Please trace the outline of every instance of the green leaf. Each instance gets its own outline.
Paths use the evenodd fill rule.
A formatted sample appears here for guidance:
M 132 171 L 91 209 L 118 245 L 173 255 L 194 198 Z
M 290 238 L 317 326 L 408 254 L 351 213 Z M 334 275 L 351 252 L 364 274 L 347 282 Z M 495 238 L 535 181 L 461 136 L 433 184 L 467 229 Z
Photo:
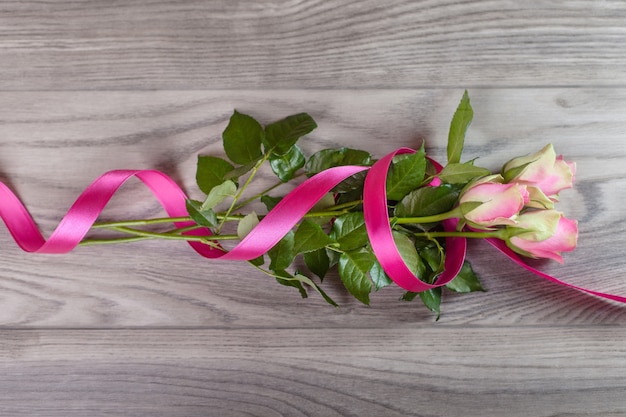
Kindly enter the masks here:
M 212 209 L 220 203 L 225 199 L 229 197 L 234 197 L 237 190 L 237 186 L 234 182 L 230 180 L 226 180 L 221 184 L 216 186 L 211 189 L 202 205 L 201 210 L 205 210 Z
M 249 262 L 253 265 L 257 266 L 261 266 L 265 263 L 264 256 L 262 255 L 258 257 L 250 260 L 247 262 Z
M 358 190 L 360 195 L 364 186 L 365 179 L 367 175 L 367 171 L 362 171 L 354 174 L 342 181 L 336 186 L 332 190 L 333 193 L 338 193 L 342 194 L 349 193 L 353 191 Z
M 414 244 L 409 237 L 403 234 L 396 231 L 392 232 L 394 241 L 402 258 L 409 269 L 412 272 L 419 278 L 424 269 L 420 264 L 419 256 Z
M 271 154 L 269 159 L 271 168 L 281 181 L 286 182 L 292 179 L 297 171 L 305 165 L 305 156 L 297 145 L 293 145 L 287 153 L 283 155 Z
M 477 201 L 468 201 L 459 205 L 462 214 L 465 215 L 469 213 L 483 204 L 483 202 Z
M 272 197 L 267 195 L 263 195 L 260 200 L 266 207 L 268 211 L 270 211 L 281 201 L 283 197 Z
M 400 217 L 419 217 L 439 214 L 447 212 L 455 206 L 459 194 L 458 190 L 453 187 L 447 185 L 443 185 L 438 187 L 424 187 L 413 191 L 403 198 L 397 205 L 395 209 L 395 216 Z
M 324 211 L 334 206 L 335 204 L 334 195 L 331 193 L 326 193 L 321 199 L 317 201 L 313 207 L 309 210 L 309 213 L 319 212 Z
M 471 163 L 452 163 L 443 168 L 443 169 L 439 175 L 440 180 L 445 183 L 454 184 L 464 184 L 476 178 L 486 176 L 492 173 L 487 169 L 475 166 Z
M 240 239 L 242 239 L 246 236 L 259 224 L 259 220 L 256 213 L 253 210 L 252 212 L 243 217 L 239 222 L 237 226 L 237 234 Z
M 295 254 L 315 251 L 321 249 L 334 242 L 322 229 L 319 225 L 309 220 L 304 220 L 297 229 L 294 236 L 294 252 Z
M 283 270 L 277 270 L 279 271 L 274 271 L 276 275 L 276 281 L 282 285 L 296 288 L 300 293 L 303 299 L 308 297 L 307 291 L 302 284 L 301 280 L 295 278 L 294 276 Z
M 427 158 L 426 163 L 425 176 L 429 178 L 435 177 L 438 173 L 437 166 L 436 168 L 433 162 L 428 159 Z
M 327 256 L 329 260 L 329 268 L 333 267 L 339 263 L 339 259 L 342 252 L 340 251 L 328 249 L 327 247 L 326 252 Z
M 437 276 L 443 271 L 444 267 L 445 254 L 444 250 L 439 244 L 435 245 L 434 243 L 418 251 L 420 256 L 427 264 L 429 268 L 432 272 L 428 278 L 427 282 L 432 284 Z
M 387 178 L 386 186 L 387 188 L 387 199 L 399 201 L 410 192 L 418 188 L 424 180 L 425 171 L 426 167 L 426 163 L 424 147 L 422 146 L 420 150 L 412 154 L 405 154 L 396 156 L 391 164 Z
M 260 157 L 253 160 L 246 164 L 233 169 L 224 175 L 224 179 L 237 179 L 252 170 L 263 157 Z
M 363 214 L 362 212 L 351 213 L 345 214 L 336 218 L 331 232 L 330 237 L 337 242 L 342 250 L 347 251 L 360 248 L 366 245 L 369 240 L 365 225 Z
M 305 165 L 305 170 L 308 176 L 312 176 L 329 168 L 341 165 L 344 157 L 344 147 L 339 149 L 324 149 L 313 154 L 308 160 Z
M 322 280 L 330 268 L 330 260 L 327 253 L 326 249 L 320 249 L 310 252 L 305 252 L 303 256 L 305 264 L 309 270 Z
M 303 298 L 307 298 L 306 290 L 302 284 L 305 284 L 311 287 L 322 296 L 325 301 L 335 307 L 339 307 L 337 303 L 330 297 L 314 282 L 308 277 L 297 271 L 294 276 L 285 271 L 278 271 L 276 274 L 280 277 L 276 279 L 282 284 L 288 286 L 293 286 L 299 289 Z
M 377 291 L 389 285 L 393 284 L 393 282 L 385 272 L 377 259 L 369 272 L 371 277 L 374 284 L 375 290 Z
M 372 163 L 372 157 L 370 153 L 366 151 L 343 147 L 342 150 L 343 157 L 342 160 L 342 165 L 370 166 Z
M 292 262 L 295 256 L 293 251 L 294 247 L 294 231 L 290 231 L 271 249 L 267 253 L 271 261 L 269 268 L 273 271 L 278 271 L 285 270 Z
M 223 183 L 225 178 L 224 177 L 227 173 L 233 170 L 233 165 L 221 158 L 210 156 L 199 156 L 198 159 L 196 175 L 196 181 L 201 191 L 208 195 L 212 188 Z
M 342 281 L 347 290 L 358 300 L 369 306 L 369 295 L 372 290 L 372 284 L 367 275 L 372 268 L 376 260 L 373 254 L 369 250 L 363 249 L 356 251 L 351 251 L 342 253 L 339 260 L 339 274 Z
M 198 201 L 194 200 L 186 200 L 186 208 L 189 215 L 193 220 L 195 222 L 199 225 L 207 227 L 214 227 L 218 225 L 218 220 L 215 213 L 212 209 L 202 210 L 202 203 Z
M 297 142 L 299 138 L 309 133 L 315 129 L 317 125 L 311 116 L 305 113 L 299 113 L 265 126 L 265 136 L 263 143 L 266 153 L 269 152 L 279 155 L 283 155 L 287 153 L 293 145 Z
M 404 293 L 400 299 L 401 301 L 405 301 L 409 302 L 414 300 L 418 295 L 420 293 L 415 292 L 411 292 L 409 291 L 405 293 Z
M 327 303 L 332 305 L 335 307 L 339 307 L 337 303 L 330 297 L 315 283 L 308 277 L 304 275 L 297 271 L 294 277 L 294 278 L 305 284 L 310 286 L 316 291 L 320 294 Z
M 336 203 L 337 205 L 344 204 L 352 202 L 360 201 L 355 207 L 356 210 L 362 210 L 362 190 L 354 190 L 348 192 L 339 194 L 339 196 Z
M 464 263 L 457 277 L 447 284 L 446 287 L 451 290 L 456 292 L 463 293 L 467 293 L 477 291 L 485 291 L 480 282 L 478 277 L 473 270 L 468 262 L 464 262 Z
M 473 118 L 473 110 L 470 104 L 470 100 L 467 90 L 466 90 L 454 115 L 451 122 L 448 140 L 447 150 L 448 164 L 460 162 L 467 130 Z
M 442 294 L 442 287 L 438 287 L 433 289 L 425 291 L 419 293 L 420 298 L 425 306 L 431 311 L 437 314 L 436 320 L 439 320 L 441 312 L 440 309 Z
M 258 158 L 262 155 L 261 146 L 264 134 L 262 126 L 255 119 L 250 116 L 234 111 L 226 128 L 223 133 L 223 144 L 225 152 L 229 159 L 238 164 L 246 164 Z
M 305 170 L 308 176 L 312 176 L 329 168 L 347 165 L 371 166 L 371 154 L 365 151 L 342 147 L 335 149 L 325 149 L 318 152 L 310 157 L 305 166 Z
M 505 172 L 501 170 L 501 174 L 503 178 L 503 182 L 505 183 L 509 183 L 510 182 L 524 171 L 528 166 L 529 165 L 535 162 L 536 161 L 531 161 L 529 162 L 521 165 L 510 169 Z M 502 167 L 506 166 L 506 164 Z
M 308 213 L 317 213 L 325 211 L 331 207 L 335 206 L 335 201 L 333 193 L 327 193 L 310 209 Z M 311 217 L 309 220 L 319 225 L 323 225 L 330 222 L 334 216 L 328 217 Z

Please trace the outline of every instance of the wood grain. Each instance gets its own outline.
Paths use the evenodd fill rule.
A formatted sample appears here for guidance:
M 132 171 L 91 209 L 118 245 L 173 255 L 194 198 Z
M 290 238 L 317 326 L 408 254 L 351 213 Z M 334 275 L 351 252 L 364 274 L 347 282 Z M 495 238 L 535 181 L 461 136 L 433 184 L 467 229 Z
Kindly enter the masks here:
M 193 186 L 197 154 L 221 154 L 220 136 L 233 109 L 252 114 L 265 123 L 302 110 L 312 114 L 320 126 L 302 145 L 306 153 L 340 145 L 366 149 L 379 157 L 401 146 L 417 147 L 424 140 L 430 155 L 444 162 L 448 125 L 464 89 L 468 88 L 476 114 L 467 139 L 465 157 L 496 171 L 508 158 L 532 152 L 549 142 L 578 166 L 576 188 L 563 193 L 559 208 L 580 221 L 579 247 L 563 264 L 539 263 L 540 268 L 576 284 L 626 295 L 624 254 L 626 183 L 626 3 L 617 0 L 503 1 L 479 0 L 349 0 L 125 1 L 3 1 L 0 10 L 0 178 L 19 194 L 45 233 L 49 234 L 78 194 L 103 171 L 119 168 L 158 168 L 169 174 L 193 196 L 199 195 Z M 489 292 L 462 296 L 446 293 L 440 322 L 421 305 L 397 301 L 403 291 L 389 287 L 373 295 L 371 308 L 350 299 L 332 274 L 323 286 L 343 306 L 337 311 L 315 296 L 305 300 L 242 264 L 205 261 L 183 244 L 147 242 L 111 247 L 83 247 L 65 256 L 25 254 L 18 249 L 7 232 L 0 227 L 0 416 L 478 416 L 605 417 L 626 416 L 624 375 L 625 307 L 553 285 L 514 266 L 486 245 L 473 241 L 468 255 Z M 126 184 L 103 213 L 103 220 L 163 215 L 152 196 L 137 181 Z M 262 172 L 262 185 L 274 182 L 270 173 Z
M 314 330 L 291 329 L 273 330 L 271 339 L 264 329 L 225 330 L 13 331 L 0 333 L 2 343 L 11 347 L 0 351 L 0 368 L 4 376 L 0 381 L 0 415 L 59 416 L 84 415 L 84 410 L 97 410 L 99 415 L 152 416 L 434 416 L 473 416 L 496 415 L 519 416 L 617 416 L 626 413 L 623 398 L 626 388 L 623 381 L 625 337 L 623 333 L 612 327 L 472 328 L 426 328 L 419 326 L 409 331 L 390 329 L 318 329 Z
M 379 157 L 401 146 L 417 146 L 425 139 L 429 153 L 443 162 L 449 121 L 462 92 L 445 90 L 372 90 L 339 92 L 297 90 L 258 92 L 4 92 L 0 101 L 1 171 L 23 199 L 45 232 L 50 234 L 69 205 L 89 182 L 106 170 L 120 168 L 162 168 L 194 195 L 195 158 L 201 153 L 222 155 L 220 135 L 233 108 L 250 113 L 266 123 L 296 111 L 309 111 L 321 126 L 302 143 L 306 152 L 339 144 L 366 149 Z M 281 287 L 244 264 L 212 262 L 202 259 L 183 244 L 168 242 L 143 242 L 116 247 L 82 248 L 67 256 L 25 254 L 15 247 L 6 231 L 0 235 L 4 254 L 0 262 L 0 286 L 5 308 L 0 311 L 0 323 L 13 327 L 122 327 L 133 326 L 332 327 L 409 326 L 433 317 L 418 304 L 398 302 L 402 292 L 392 287 L 374 295 L 371 309 L 351 300 L 333 275 L 324 284 L 343 306 L 339 311 L 327 306 L 317 295 L 302 301 L 295 291 Z M 626 294 L 622 256 L 624 244 L 624 195 L 618 191 L 624 184 L 626 144 L 619 136 L 626 130 L 623 114 L 626 89 L 545 89 L 479 90 L 470 91 L 476 116 L 467 139 L 466 159 L 480 157 L 479 163 L 495 170 L 511 157 L 533 152 L 549 141 L 578 165 L 577 188 L 564 192 L 559 207 L 582 224 L 579 247 L 563 266 L 547 262 L 542 268 L 569 281 L 597 289 Z M 523 323 L 528 324 L 622 324 L 626 309 L 548 283 L 520 269 L 482 243 L 470 245 L 470 259 L 490 292 L 463 296 L 447 294 L 442 325 Z M 108 220 L 162 215 L 157 203 L 138 181 L 123 188 L 102 217 Z M 275 182 L 266 171 L 260 182 L 266 185 Z
M 376 0 L 324 1 L 263 0 L 215 1 L 122 1 L 101 2 L 81 1 L 7 1 L 0 12 L 0 90 L 182 89 L 335 88 L 483 87 L 542 86 L 623 86 L 626 75 L 626 7 L 622 1 L 513 1 L 469 0 L 423 1 L 397 0 L 381 2 Z

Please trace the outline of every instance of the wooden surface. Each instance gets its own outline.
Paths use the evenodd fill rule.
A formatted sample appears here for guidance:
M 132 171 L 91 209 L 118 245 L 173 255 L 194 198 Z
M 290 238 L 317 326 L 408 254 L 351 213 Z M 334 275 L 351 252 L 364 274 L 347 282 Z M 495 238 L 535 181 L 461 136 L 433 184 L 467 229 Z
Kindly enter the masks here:
M 495 169 L 511 157 L 533 152 L 549 142 L 578 166 L 576 189 L 564 192 L 559 208 L 580 221 L 580 245 L 562 264 L 542 263 L 541 268 L 572 283 L 626 295 L 624 250 L 626 238 L 626 3 L 619 1 L 272 1 L 4 2 L 0 11 L 0 178 L 18 193 L 46 234 L 50 233 L 78 194 L 100 173 L 114 168 L 157 168 L 166 171 L 193 196 L 196 155 L 221 153 L 220 136 L 234 108 L 268 122 L 298 111 L 310 112 L 320 127 L 302 145 L 306 153 L 339 144 L 365 149 L 380 156 L 401 146 L 417 147 L 424 139 L 429 154 L 444 161 L 448 124 L 464 89 L 468 88 L 476 115 L 467 139 L 465 158 L 480 157 L 480 164 Z M 65 256 L 21 253 L 5 230 L 0 233 L 0 416 L 626 416 L 626 307 L 553 285 L 514 266 L 485 244 L 472 242 L 469 257 L 489 292 L 460 296 L 446 293 L 440 322 L 417 303 L 399 303 L 400 289 L 390 287 L 373 295 L 371 308 L 350 299 L 329 276 L 326 288 L 343 306 L 337 311 L 315 296 L 305 300 L 243 264 L 211 262 L 199 257 L 183 243 L 149 242 L 103 247 L 83 247 Z M 122 188 L 103 215 L 105 219 L 162 216 L 157 203 L 137 181 Z

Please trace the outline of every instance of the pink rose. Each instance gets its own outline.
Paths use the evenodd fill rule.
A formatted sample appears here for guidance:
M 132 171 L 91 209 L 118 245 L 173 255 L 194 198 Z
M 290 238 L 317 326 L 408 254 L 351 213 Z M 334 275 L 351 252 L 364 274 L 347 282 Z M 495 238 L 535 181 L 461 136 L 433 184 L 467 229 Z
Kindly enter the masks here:
M 575 175 L 576 167 L 574 163 L 570 163 L 563 160 L 562 156 L 557 156 L 551 143 L 535 154 L 522 157 L 514 158 L 503 166 L 502 174 L 507 183 L 516 183 L 527 185 L 530 195 L 530 206 L 540 208 L 552 208 L 552 201 L 557 201 L 559 192 L 564 189 L 571 188 L 573 184 Z
M 568 252 L 574 250 L 577 244 L 578 230 L 576 221 L 565 218 L 562 213 L 552 210 L 533 210 L 522 214 L 518 217 L 516 225 L 508 230 L 522 229 L 522 232 L 513 236 L 506 240 L 507 246 L 516 252 L 528 257 L 537 258 L 546 258 L 553 259 L 561 263 L 563 262 L 561 255 L 562 252 Z
M 512 225 L 516 224 L 516 218 L 524 206 L 529 200 L 529 195 L 527 191 L 526 186 L 513 183 L 511 184 L 504 184 L 496 182 L 479 182 L 471 187 L 462 194 L 459 201 L 463 216 L 470 226 L 480 228 L 489 228 L 500 225 Z M 463 208 L 465 203 L 466 208 L 472 202 L 481 204 L 466 211 Z

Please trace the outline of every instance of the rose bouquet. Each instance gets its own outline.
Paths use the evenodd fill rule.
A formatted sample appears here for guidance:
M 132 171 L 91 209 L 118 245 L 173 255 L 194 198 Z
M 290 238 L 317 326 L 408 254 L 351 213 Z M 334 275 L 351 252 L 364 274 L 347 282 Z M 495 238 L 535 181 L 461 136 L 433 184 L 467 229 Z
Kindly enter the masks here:
M 559 192 L 574 185 L 575 165 L 557 156 L 551 144 L 535 153 L 507 161 L 497 174 L 461 158 L 466 131 L 474 115 L 466 91 L 451 121 L 445 167 L 427 156 L 423 145 L 417 150 L 402 148 L 378 160 L 365 151 L 343 147 L 322 150 L 307 158 L 296 142 L 316 128 L 315 120 L 303 112 L 264 126 L 248 115 L 235 111 L 222 135 L 226 157 L 198 156 L 196 181 L 205 198 L 198 200 L 189 199 L 169 177 L 158 171 L 117 170 L 104 174 L 85 190 L 47 241 L 43 237 L 25 208 L 5 185 L 0 186 L 0 214 L 18 244 L 28 252 L 65 253 L 80 245 L 123 243 L 147 239 L 185 240 L 202 256 L 216 259 L 246 261 L 254 268 L 281 284 L 296 288 L 304 298 L 311 288 L 332 305 L 337 305 L 320 287 L 332 267 L 348 292 L 367 305 L 370 293 L 394 283 L 406 290 L 403 300 L 421 299 L 426 306 L 439 315 L 442 289 L 463 293 L 484 290 L 465 257 L 467 239 L 485 239 L 523 267 L 550 280 L 563 283 L 529 266 L 519 257 L 547 258 L 562 262 L 562 253 L 574 250 L 577 242 L 577 223 L 555 209 Z M 166 218 L 97 222 L 98 215 L 116 190 L 130 177 L 137 177 L 149 187 L 169 214 Z M 269 169 L 277 176 L 277 182 L 263 191 L 250 193 L 252 183 L 261 169 Z M 282 197 L 277 191 L 280 185 L 301 180 L 298 186 Z M 626 302 L 620 297 L 574 287 L 604 297 Z M 114 236 L 88 232 L 111 230 Z

